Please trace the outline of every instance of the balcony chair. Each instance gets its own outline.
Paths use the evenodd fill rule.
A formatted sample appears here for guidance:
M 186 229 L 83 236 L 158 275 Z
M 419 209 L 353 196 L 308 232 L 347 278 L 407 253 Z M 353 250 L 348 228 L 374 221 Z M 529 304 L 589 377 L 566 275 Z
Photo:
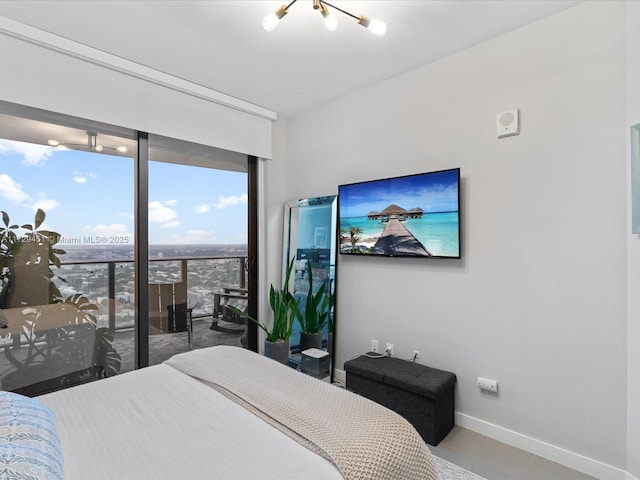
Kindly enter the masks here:
M 187 287 L 185 282 L 176 282 L 178 283 L 156 284 L 149 284 L 149 334 L 161 334 L 187 332 L 189 350 L 192 349 L 193 334 L 192 315 L 193 307 L 188 303 L 187 296 Z
M 245 340 L 244 336 L 247 326 L 247 319 L 241 316 L 228 307 L 232 306 L 246 313 L 248 305 L 248 294 L 247 289 L 235 287 L 226 287 L 220 292 L 214 292 L 213 320 L 210 329 L 216 331 L 229 334 L 243 334 L 242 341 L 243 347 Z

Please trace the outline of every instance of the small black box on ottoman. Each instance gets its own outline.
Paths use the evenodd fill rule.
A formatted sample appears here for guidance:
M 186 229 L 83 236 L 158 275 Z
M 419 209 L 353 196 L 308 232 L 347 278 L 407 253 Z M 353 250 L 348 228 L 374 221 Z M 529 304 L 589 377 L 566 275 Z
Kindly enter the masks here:
M 427 443 L 437 445 L 448 433 L 454 425 L 454 387 L 456 380 L 455 374 L 408 361 L 386 356 L 375 358 L 363 355 L 344 363 L 347 389 L 379 403 L 401 415 L 413 425 Z

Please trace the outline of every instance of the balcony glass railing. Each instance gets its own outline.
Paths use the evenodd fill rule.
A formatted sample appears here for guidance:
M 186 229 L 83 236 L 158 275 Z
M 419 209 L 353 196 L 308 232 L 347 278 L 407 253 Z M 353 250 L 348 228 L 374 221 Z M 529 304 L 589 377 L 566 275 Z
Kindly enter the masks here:
M 81 293 L 92 301 L 99 309 L 93 312 L 99 327 L 107 327 L 114 331 L 132 328 L 135 322 L 134 260 L 113 260 L 107 261 L 83 260 L 62 263 L 58 273 L 66 282 L 57 282 L 64 297 L 77 293 Z M 189 302 L 193 307 L 193 318 L 211 316 L 213 311 L 214 293 L 228 287 L 245 288 L 247 283 L 246 256 L 234 256 L 230 257 L 167 258 L 149 260 L 149 283 L 177 283 L 186 281 Z

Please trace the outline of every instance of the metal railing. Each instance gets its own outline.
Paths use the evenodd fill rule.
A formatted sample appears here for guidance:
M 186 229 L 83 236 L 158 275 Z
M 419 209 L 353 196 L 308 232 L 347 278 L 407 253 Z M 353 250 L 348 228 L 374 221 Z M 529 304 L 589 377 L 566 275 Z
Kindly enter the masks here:
M 107 323 L 110 330 L 115 331 L 133 327 L 135 320 L 135 306 L 134 285 L 135 265 L 134 260 L 125 259 L 104 261 L 92 259 L 62 262 L 58 273 L 65 280 L 58 282 L 63 296 L 76 293 L 83 294 L 98 306 L 97 317 L 100 323 Z M 176 257 L 154 258 L 149 260 L 149 283 L 171 283 L 184 282 L 187 286 L 189 298 L 195 303 L 193 318 L 212 316 L 214 293 L 228 287 L 247 288 L 247 256 L 200 256 L 198 257 Z M 123 308 L 129 304 L 131 308 Z

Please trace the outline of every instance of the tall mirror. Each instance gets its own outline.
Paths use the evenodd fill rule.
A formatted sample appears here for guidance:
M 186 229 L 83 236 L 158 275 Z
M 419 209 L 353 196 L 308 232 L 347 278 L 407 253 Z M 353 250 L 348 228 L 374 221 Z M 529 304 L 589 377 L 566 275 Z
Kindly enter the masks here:
M 293 258 L 294 264 L 290 284 L 294 297 L 298 302 L 300 315 L 294 322 L 290 343 L 290 365 L 319 378 L 331 381 L 333 373 L 333 350 L 335 318 L 335 284 L 337 221 L 337 196 L 329 196 L 292 200 L 285 203 L 283 247 L 283 279 Z

